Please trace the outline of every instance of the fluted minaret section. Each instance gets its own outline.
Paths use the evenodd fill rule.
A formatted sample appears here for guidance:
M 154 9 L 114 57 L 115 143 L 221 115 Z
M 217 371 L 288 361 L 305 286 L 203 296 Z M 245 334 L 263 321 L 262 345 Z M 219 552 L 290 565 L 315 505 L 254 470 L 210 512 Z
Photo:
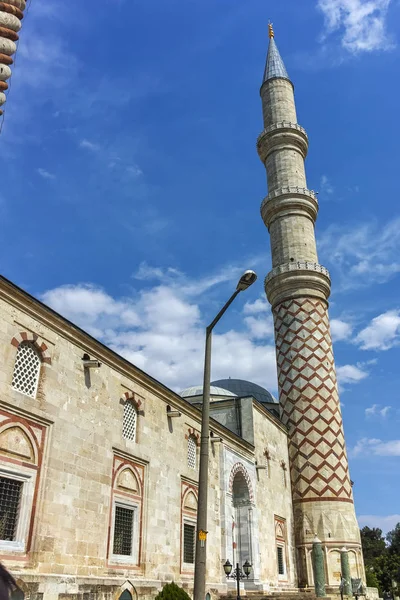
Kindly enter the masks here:
M 6 92 L 9 87 L 7 81 L 11 75 L 11 66 L 14 62 L 12 57 L 15 53 L 17 48 L 16 43 L 19 38 L 18 33 L 21 28 L 21 22 L 26 5 L 25 0 L 8 0 L 5 2 L 0 2 L 0 107 L 4 105 L 6 101 Z M 4 113 L 0 108 L 0 116 Z
M 314 227 L 318 211 L 318 203 L 314 192 L 308 189 L 304 163 L 308 150 L 308 138 L 305 130 L 297 122 L 293 85 L 290 80 L 270 29 L 270 44 L 261 92 L 264 128 L 257 142 L 258 153 L 267 171 L 268 193 L 261 206 L 262 218 L 270 233 L 272 261 L 272 269 L 266 278 L 265 285 L 267 296 L 272 306 L 274 318 L 279 391 L 283 422 L 288 426 L 291 481 L 295 516 L 296 544 L 298 548 L 300 583 L 312 583 L 308 552 L 316 532 L 327 549 L 327 562 L 328 584 L 335 585 L 341 582 L 337 575 L 339 569 L 329 560 L 329 549 L 340 543 L 354 549 L 360 573 L 362 569 L 358 528 L 355 516 L 332 348 L 327 302 L 330 292 L 330 274 L 318 261 Z

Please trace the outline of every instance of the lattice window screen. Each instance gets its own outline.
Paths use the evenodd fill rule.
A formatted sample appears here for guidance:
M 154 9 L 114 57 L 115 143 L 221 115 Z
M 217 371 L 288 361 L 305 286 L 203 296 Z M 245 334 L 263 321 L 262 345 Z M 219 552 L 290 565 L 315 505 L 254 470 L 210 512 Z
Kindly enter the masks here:
M 0 540 L 14 541 L 16 538 L 16 533 L 18 522 L 23 482 L 3 477 L 0 477 Z
M 120 555 L 131 556 L 133 547 L 133 537 L 134 515 L 134 509 L 124 508 L 126 507 L 116 506 L 115 509 L 114 535 L 113 552 L 116 555 Z
M 136 436 L 137 416 L 137 411 L 135 406 L 132 401 L 127 401 L 124 406 L 123 422 L 123 426 L 122 430 L 123 438 L 128 440 L 135 441 Z
M 41 361 L 38 353 L 33 344 L 26 342 L 22 342 L 18 348 L 15 361 L 12 383 L 12 387 L 26 395 L 35 398 L 37 390 L 39 378 Z
M 280 575 L 284 575 L 285 573 L 284 553 L 284 548 L 278 545 L 277 550 L 278 574 Z
M 183 552 L 183 559 L 184 563 L 193 564 L 195 556 L 195 526 L 190 524 L 184 523 L 184 529 Z
M 187 450 L 188 454 L 187 459 L 188 457 L 188 464 L 189 468 L 195 469 L 196 467 L 196 459 L 197 447 L 195 439 L 191 435 L 188 439 L 188 445 Z

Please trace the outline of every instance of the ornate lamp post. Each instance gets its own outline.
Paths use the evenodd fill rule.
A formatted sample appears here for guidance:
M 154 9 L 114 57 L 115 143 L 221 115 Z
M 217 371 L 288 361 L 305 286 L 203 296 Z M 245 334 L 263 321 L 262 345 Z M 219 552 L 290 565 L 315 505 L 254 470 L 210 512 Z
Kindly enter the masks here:
M 248 579 L 252 569 L 252 565 L 246 560 L 243 566 L 243 572 L 238 563 L 237 562 L 236 567 L 232 573 L 233 566 L 228 559 L 225 563 L 223 566 L 226 577 L 236 580 L 237 586 L 237 600 L 241 600 L 240 595 L 240 580 L 246 578 Z

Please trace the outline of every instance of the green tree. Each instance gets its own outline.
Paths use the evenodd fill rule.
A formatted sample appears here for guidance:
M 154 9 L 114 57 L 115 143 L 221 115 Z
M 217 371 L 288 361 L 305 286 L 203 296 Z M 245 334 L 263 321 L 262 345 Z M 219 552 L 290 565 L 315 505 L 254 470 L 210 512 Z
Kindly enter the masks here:
M 367 587 L 381 588 L 380 587 L 380 583 L 376 574 L 372 567 L 368 566 L 366 566 L 366 583 Z
M 400 523 L 398 523 L 394 529 L 387 534 L 386 538 L 389 544 L 389 552 L 392 554 L 397 555 L 395 554 L 400 555 Z
M 392 589 L 392 583 L 397 580 L 400 569 L 400 555 L 386 553 L 375 560 L 373 568 L 379 582 L 379 591 L 382 596 L 382 592 L 390 592 Z
M 166 584 L 156 597 L 155 600 L 191 600 L 189 595 L 181 588 L 173 582 Z
M 370 528 L 367 526 L 360 530 L 365 565 L 373 566 L 375 559 L 384 555 L 387 551 L 385 539 L 380 528 Z

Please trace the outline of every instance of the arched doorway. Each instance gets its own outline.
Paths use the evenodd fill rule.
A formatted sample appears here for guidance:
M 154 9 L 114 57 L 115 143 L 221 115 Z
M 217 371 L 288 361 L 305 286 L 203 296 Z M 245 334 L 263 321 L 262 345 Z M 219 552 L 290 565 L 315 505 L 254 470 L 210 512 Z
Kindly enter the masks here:
M 247 559 L 253 565 L 252 536 L 252 512 L 253 512 L 250 492 L 248 483 L 246 479 L 244 470 L 238 470 L 234 477 L 232 485 L 232 499 L 234 519 L 233 535 L 234 563 L 238 563 L 241 567 Z
M 129 590 L 125 589 L 119 597 L 119 600 L 132 600 L 132 596 Z

